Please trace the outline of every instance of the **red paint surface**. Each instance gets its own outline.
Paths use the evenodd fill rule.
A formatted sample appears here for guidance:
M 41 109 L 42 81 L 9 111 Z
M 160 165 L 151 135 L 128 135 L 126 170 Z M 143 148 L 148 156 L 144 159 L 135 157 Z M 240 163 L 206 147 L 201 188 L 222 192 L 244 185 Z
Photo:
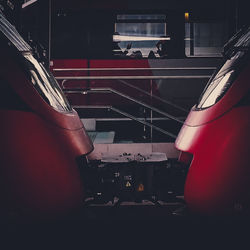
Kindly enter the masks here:
M 249 105 L 235 106 L 249 90 L 250 85 L 249 82 L 249 67 L 247 67 L 234 82 L 233 85 L 221 100 L 212 107 L 199 111 L 192 109 L 175 142 L 177 148 L 183 152 L 187 152 L 193 155 L 193 158 L 188 173 L 185 185 L 185 200 L 191 211 L 197 212 L 203 214 L 212 214 L 231 213 L 236 205 L 239 204 L 249 210 L 250 200 L 250 167 L 249 163 L 250 133 L 250 109 Z
M 80 208 L 84 195 L 83 183 L 80 176 L 79 167 L 76 162 L 76 157 L 87 154 L 93 150 L 93 146 L 76 112 L 60 112 L 51 107 L 40 95 L 35 89 L 18 63 L 7 51 L 2 51 L 0 60 L 1 70 L 1 76 L 27 105 L 31 111 L 22 111 L 3 109 L 0 110 L 1 121 L 0 124 L 0 150 L 1 154 L 0 161 L 0 185 L 1 205 L 0 207 L 1 215 L 5 215 L 12 212 L 30 217 L 38 217 L 59 216 L 73 211 Z
M 84 196 L 84 192 L 80 176 L 78 167 L 76 163 L 76 157 L 82 154 L 86 153 L 85 134 L 82 128 L 75 130 L 62 129 L 42 119 L 37 115 L 31 112 L 11 111 L 1 111 L 0 113 L 2 118 L 0 127 L 1 139 L 0 143 L 1 157 L 1 194 L 2 199 L 1 208 L 20 213 L 28 214 L 29 216 L 50 215 L 58 215 L 68 212 L 72 209 L 79 207 Z

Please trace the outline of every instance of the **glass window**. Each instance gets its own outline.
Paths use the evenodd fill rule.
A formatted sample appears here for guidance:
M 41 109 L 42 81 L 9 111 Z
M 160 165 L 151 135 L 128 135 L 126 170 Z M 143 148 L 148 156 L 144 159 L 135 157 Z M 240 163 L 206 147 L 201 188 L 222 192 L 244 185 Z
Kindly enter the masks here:
M 230 86 L 232 82 L 233 74 L 234 76 L 234 71 L 231 71 L 222 76 L 213 80 L 210 84 L 206 90 L 199 103 L 197 106 L 197 108 L 206 108 L 211 106 L 215 104 L 223 95 Z
M 185 50 L 186 56 L 192 56 L 216 57 L 221 56 L 222 49 L 225 42 L 227 38 L 228 32 L 227 24 L 223 22 L 201 23 L 185 23 Z
M 0 32 L 4 34 L 4 36 L 8 39 L 7 41 L 14 45 L 18 52 L 19 56 L 21 52 L 21 64 L 24 68 L 27 73 L 30 80 L 33 84 L 35 88 L 40 94 L 48 104 L 49 104 L 54 108 L 60 111 L 71 111 L 72 109 L 66 98 L 62 92 L 58 84 L 52 74 L 46 70 L 42 64 L 37 61 L 29 51 L 31 50 L 30 46 L 25 42 L 16 30 L 15 27 L 10 24 L 0 12 Z M 5 86 L 9 90 L 5 93 L 11 93 L 10 89 L 7 84 L 2 84 L 1 87 L 2 88 Z M 16 96 L 12 92 L 11 96 Z M 14 98 L 17 100 L 19 98 Z
M 29 78 L 30 80 L 33 84 L 35 88 L 40 94 L 48 104 L 49 104 L 54 108 L 60 111 L 71 111 L 72 109 L 66 98 L 62 92 L 58 84 L 55 79 L 50 72 L 47 71 L 41 63 L 37 63 L 39 62 L 33 57 L 31 53 L 23 53 L 24 62 L 25 68 L 28 73 Z
M 217 72 L 209 81 L 205 89 L 202 94 L 196 107 L 198 109 L 206 108 L 212 106 L 221 99 L 226 92 L 230 87 L 241 71 L 247 64 L 249 61 L 250 52 L 249 54 L 250 40 L 250 27 L 242 36 L 235 41 L 228 40 L 232 42 L 228 46 L 227 50 L 225 54 L 227 59 L 224 64 Z
M 164 42 L 170 40 L 166 33 L 166 15 L 117 15 L 117 21 L 115 24 L 115 33 L 113 37 L 113 42 L 115 46 L 113 46 L 113 54 L 118 56 L 141 57 L 149 57 L 156 58 L 161 56 L 160 52 L 163 46 L 162 45 Z

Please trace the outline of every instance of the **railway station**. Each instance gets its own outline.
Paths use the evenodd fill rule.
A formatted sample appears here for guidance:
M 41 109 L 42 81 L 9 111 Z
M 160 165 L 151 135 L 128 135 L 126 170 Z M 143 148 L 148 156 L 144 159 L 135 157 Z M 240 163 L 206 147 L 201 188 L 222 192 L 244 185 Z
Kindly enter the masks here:
M 250 207 L 250 168 L 248 156 L 250 152 L 250 63 L 249 58 L 250 36 L 249 15 L 246 2 L 238 0 L 229 1 L 197 1 L 193 0 L 155 1 L 128 0 L 123 2 L 111 0 L 104 1 L 98 0 L 87 1 L 73 0 L 0 0 L 0 95 L 1 128 L 0 143 L 0 192 L 2 199 L 0 211 L 3 218 L 9 220 L 30 220 L 71 218 L 75 221 L 119 221 L 123 220 L 166 221 L 172 225 L 181 218 L 237 216 L 249 217 Z

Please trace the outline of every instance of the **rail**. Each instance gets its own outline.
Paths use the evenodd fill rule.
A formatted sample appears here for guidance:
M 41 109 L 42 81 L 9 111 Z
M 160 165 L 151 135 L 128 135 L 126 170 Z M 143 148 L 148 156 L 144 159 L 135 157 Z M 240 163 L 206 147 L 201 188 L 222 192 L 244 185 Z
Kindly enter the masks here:
M 212 76 L 210 75 L 198 75 L 180 76 L 175 75 L 171 76 L 72 76 L 60 76 L 54 77 L 58 80 L 151 80 L 170 79 L 208 79 Z
M 177 70 L 214 70 L 217 68 L 215 67 L 167 67 L 161 68 L 163 67 L 159 67 L 157 68 L 54 68 L 53 71 L 61 72 L 74 71 L 152 71 Z
M 62 88 L 65 89 L 65 83 L 69 80 L 117 80 L 121 83 L 142 93 L 149 96 L 153 99 L 153 98 L 158 100 L 159 101 L 169 105 L 185 113 L 186 114 L 188 114 L 188 110 L 184 109 L 184 108 L 169 101 L 163 99 L 157 96 L 152 93 L 152 80 L 169 79 L 207 79 L 211 77 L 211 75 L 192 75 L 190 76 L 57 76 L 56 79 L 58 80 L 62 80 Z M 143 80 L 147 79 L 150 80 L 151 88 L 151 94 L 146 91 L 145 91 L 140 88 L 133 85 L 123 80 Z M 73 69 L 65 69 L 61 71 L 64 71 L 71 70 Z M 131 68 L 125 68 L 125 70 L 131 70 Z M 153 68 L 156 69 L 167 69 L 165 68 Z M 209 68 L 213 69 L 215 68 L 211 67 Z M 196 68 L 191 68 L 194 69 L 198 69 Z M 145 68 L 141 68 L 139 69 L 143 69 Z M 177 69 L 181 69 L 183 68 L 179 68 Z M 93 69 L 91 70 L 95 70 L 97 69 Z M 199 69 L 203 68 L 201 67 L 202 68 L 197 68 Z M 58 70 L 60 69 L 55 69 Z
M 91 89 L 67 89 L 63 91 L 66 93 L 70 93 L 68 94 L 76 93 L 81 94 L 96 93 L 104 92 L 108 93 L 110 92 L 120 96 L 131 101 L 140 105 L 151 110 L 152 111 L 156 112 L 170 119 L 180 123 L 182 124 L 185 123 L 181 120 L 169 114 L 154 107 L 143 102 L 136 100 L 136 99 L 129 96 L 111 88 L 97 88 Z
M 176 139 L 177 136 L 167 131 L 156 126 L 151 123 L 144 121 L 134 116 L 112 106 L 93 106 L 77 105 L 72 106 L 75 108 L 96 108 L 100 109 L 100 108 L 112 110 L 115 112 L 120 114 L 130 119 L 140 123 L 146 126 L 151 128 L 151 141 L 152 139 L 152 129 L 156 130 L 174 139 Z
M 180 106 L 173 103 L 169 101 L 165 100 L 160 97 L 157 96 L 152 93 L 152 80 L 150 80 L 151 82 L 150 81 L 151 89 L 151 93 L 148 92 L 127 82 L 128 81 L 121 80 L 117 80 L 121 83 L 142 93 L 148 96 L 150 96 L 150 98 L 152 98 L 156 99 L 161 102 L 169 105 L 177 109 L 182 111 L 186 114 L 188 114 L 189 111 Z
M 188 111 L 187 110 L 175 104 L 165 100 L 157 96 L 153 95 L 152 90 L 152 86 L 153 80 L 167 79 L 207 79 L 211 77 L 211 75 L 174 75 L 152 76 L 141 76 L 143 75 L 131 76 L 127 76 L 57 76 L 56 79 L 58 80 L 62 80 L 62 87 L 65 93 L 78 93 L 82 94 L 106 92 L 115 94 L 149 109 L 151 111 L 150 118 L 150 123 L 145 120 L 141 120 L 134 116 L 111 106 L 108 107 L 115 112 L 120 114 L 132 120 L 134 120 L 146 126 L 151 128 L 151 141 L 152 139 L 152 131 L 153 129 L 158 131 L 173 138 L 177 136 L 173 134 L 152 124 L 153 120 L 153 111 L 165 117 L 175 121 L 183 125 L 184 121 L 178 118 L 150 105 L 136 99 L 123 93 L 111 88 L 97 88 L 75 89 L 65 88 L 65 83 L 70 80 L 78 80 L 76 81 L 85 80 L 117 80 L 121 83 L 129 87 L 141 92 L 146 95 L 150 96 L 151 100 L 154 98 L 186 113 L 187 115 Z M 151 91 L 150 93 L 142 89 L 127 82 L 126 80 L 138 80 L 150 80 L 151 87 Z M 216 69 L 213 67 L 201 67 L 197 68 L 193 67 L 188 69 Z M 139 69 L 126 68 L 116 68 L 116 70 L 138 70 Z M 88 70 L 113 70 L 109 68 L 95 69 L 85 69 Z M 165 70 L 170 68 L 158 68 L 154 68 L 154 70 Z M 138 68 L 141 70 L 151 70 L 153 69 Z M 62 69 L 62 71 L 69 71 L 73 69 Z M 186 69 L 188 68 L 172 68 L 170 69 Z M 58 71 L 61 69 L 57 69 L 53 71 Z M 78 70 L 77 68 L 72 70 Z

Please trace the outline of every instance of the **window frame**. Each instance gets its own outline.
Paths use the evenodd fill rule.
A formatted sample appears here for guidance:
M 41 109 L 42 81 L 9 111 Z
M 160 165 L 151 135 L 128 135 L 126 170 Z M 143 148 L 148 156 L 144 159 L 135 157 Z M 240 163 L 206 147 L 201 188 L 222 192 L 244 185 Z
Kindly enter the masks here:
M 114 32 L 117 32 L 117 24 L 120 23 L 133 23 L 137 24 L 152 23 L 164 24 L 164 36 L 168 37 L 167 32 L 167 13 L 145 13 L 135 12 L 133 13 L 116 13 L 116 16 L 114 24 Z M 131 15 L 132 16 L 137 16 L 135 15 L 142 16 L 156 16 L 158 15 L 162 17 L 164 16 L 164 18 L 158 18 L 160 19 L 155 18 L 149 19 L 151 18 L 139 18 L 119 19 L 119 15 L 120 17 L 122 15 L 127 16 Z M 143 59 L 147 59 L 150 52 L 150 50 L 146 56 L 146 54 L 141 58 Z M 155 54 L 156 58 L 160 58 L 157 54 L 156 52 Z M 122 50 L 127 48 L 123 47 L 122 46 Z
M 221 58 L 223 57 L 222 53 L 224 44 L 226 43 L 230 36 L 229 31 L 229 24 L 227 19 L 219 18 L 202 18 L 196 17 L 194 18 L 193 19 L 191 14 L 191 18 L 187 20 L 185 20 L 184 27 L 184 37 L 185 43 L 184 41 L 185 46 L 184 51 L 186 57 L 189 58 Z M 226 27 L 227 29 L 225 37 L 225 41 L 222 44 L 221 49 L 221 53 L 213 54 L 205 53 L 200 55 L 194 54 L 195 50 L 194 37 L 194 24 L 211 24 L 213 23 L 221 23 L 225 26 L 226 24 L 228 27 Z M 186 45 L 188 40 L 187 39 L 191 40 L 190 41 L 190 46 L 188 47 L 192 52 L 189 54 L 186 53 L 187 49 L 187 47 Z M 187 38 L 186 31 L 186 25 L 188 24 L 190 25 L 189 30 L 190 34 L 188 35 L 191 37 Z M 193 36 L 193 40 L 192 38 Z

